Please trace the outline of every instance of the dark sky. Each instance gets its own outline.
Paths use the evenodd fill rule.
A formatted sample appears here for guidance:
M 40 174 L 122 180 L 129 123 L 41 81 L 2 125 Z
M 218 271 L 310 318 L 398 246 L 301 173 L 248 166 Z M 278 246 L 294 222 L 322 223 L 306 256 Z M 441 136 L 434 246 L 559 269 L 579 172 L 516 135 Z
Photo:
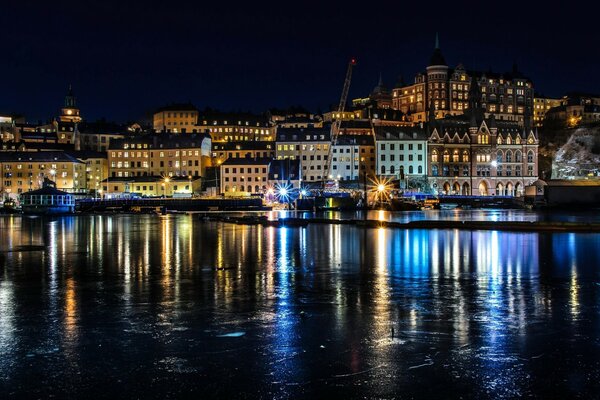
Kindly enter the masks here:
M 600 92 L 600 35 L 598 14 L 589 1 L 572 1 L 552 8 L 551 2 L 444 2 L 442 7 L 431 1 L 346 2 L 280 1 L 276 2 L 182 1 L 145 2 L 111 1 L 9 1 L 3 2 L 0 17 L 2 40 L 0 112 L 22 113 L 31 121 L 49 118 L 57 114 L 68 85 L 72 83 L 84 118 L 94 120 L 103 117 L 117 121 L 138 120 L 154 108 L 175 101 L 191 101 L 201 108 L 208 106 L 225 110 L 248 110 L 260 112 L 271 106 L 283 107 L 300 103 L 313 110 L 326 109 L 338 101 L 348 60 L 354 55 L 358 60 L 350 92 L 351 97 L 366 96 L 377 82 L 380 71 L 390 87 L 401 73 L 408 82 L 425 67 L 433 48 L 435 32 L 439 31 L 442 51 L 451 67 L 462 61 L 467 68 L 509 71 L 516 60 L 520 70 L 533 79 L 536 90 L 554 97 L 573 90 Z

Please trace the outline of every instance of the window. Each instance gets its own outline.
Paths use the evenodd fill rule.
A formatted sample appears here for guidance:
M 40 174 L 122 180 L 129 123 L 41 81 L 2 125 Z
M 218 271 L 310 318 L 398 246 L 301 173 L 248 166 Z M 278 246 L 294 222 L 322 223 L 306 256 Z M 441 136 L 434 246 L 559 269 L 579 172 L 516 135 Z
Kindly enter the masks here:
M 527 155 L 527 162 L 529 163 L 533 163 L 534 161 L 534 155 L 533 151 L 529 151 Z
M 506 154 L 506 162 L 508 163 L 512 162 L 512 152 L 510 151 L 509 150 Z M 507 170 L 508 172 L 508 169 Z
M 438 162 L 438 152 L 435 150 L 433 150 L 431 157 L 431 161 L 434 162 Z
M 434 176 L 438 176 L 438 167 L 439 166 L 435 165 L 433 166 L 432 167 L 432 175 Z
M 381 166 L 381 174 L 385 174 L 385 166 Z

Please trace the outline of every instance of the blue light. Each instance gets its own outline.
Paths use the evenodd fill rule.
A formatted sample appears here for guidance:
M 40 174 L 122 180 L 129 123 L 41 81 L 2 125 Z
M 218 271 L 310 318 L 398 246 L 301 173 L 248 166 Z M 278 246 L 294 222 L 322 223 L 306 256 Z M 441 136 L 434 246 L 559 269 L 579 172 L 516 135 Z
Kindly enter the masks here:
M 279 194 L 282 196 L 287 196 L 288 192 L 287 188 L 283 187 L 281 189 L 280 187 Z
M 304 196 L 305 196 L 309 193 L 304 189 L 301 190 L 301 195 Z

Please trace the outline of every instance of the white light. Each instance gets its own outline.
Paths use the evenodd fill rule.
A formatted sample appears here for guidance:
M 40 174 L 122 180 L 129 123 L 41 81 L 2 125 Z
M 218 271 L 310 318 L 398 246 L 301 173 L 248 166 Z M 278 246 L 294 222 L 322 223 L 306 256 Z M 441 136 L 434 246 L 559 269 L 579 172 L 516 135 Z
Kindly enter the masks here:
M 381 184 L 380 183 L 377 187 L 377 189 L 379 192 L 383 192 L 385 189 L 385 185 Z
M 282 187 L 281 189 L 280 187 L 279 194 L 282 196 L 286 196 L 288 194 L 288 190 L 286 188 Z
M 307 191 L 303 189 L 302 191 L 301 189 L 301 192 L 302 196 L 306 196 L 307 195 Z
M 496 166 L 497 168 L 497 164 L 498 164 L 496 160 L 494 160 L 491 162 L 491 166 L 495 168 Z

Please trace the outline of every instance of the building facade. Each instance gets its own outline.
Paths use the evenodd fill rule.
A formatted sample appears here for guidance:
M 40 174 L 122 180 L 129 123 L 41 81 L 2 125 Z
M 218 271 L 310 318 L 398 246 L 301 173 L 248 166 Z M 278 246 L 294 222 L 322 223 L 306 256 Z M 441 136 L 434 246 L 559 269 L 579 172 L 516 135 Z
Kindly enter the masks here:
M 481 93 L 477 90 L 472 90 L 469 99 L 469 110 L 463 115 L 431 120 L 428 147 L 429 166 L 428 171 L 430 185 L 435 193 L 443 195 L 498 195 L 521 196 L 525 188 L 537 180 L 538 170 L 538 136 L 529 121 L 524 128 L 515 121 L 497 121 L 493 115 L 486 119 L 485 111 L 481 105 Z
M 161 108 L 155 111 L 153 115 L 153 128 L 155 132 L 178 133 L 195 133 L 200 132 L 197 127 L 199 112 L 197 108 L 192 103 L 183 103 L 179 104 L 172 104 Z
M 0 193 L 16 199 L 18 195 L 25 192 L 42 188 L 44 179 L 48 179 L 56 183 L 56 188 L 69 193 L 86 193 L 86 173 L 85 164 L 65 152 L 43 152 L 0 152 L 0 169 L 2 176 L 0 183 Z
M 338 135 L 336 143 L 332 145 L 331 156 L 331 174 L 333 178 L 342 181 L 357 181 L 363 179 L 364 176 L 373 177 L 375 173 L 375 152 L 373 135 Z
M 161 133 L 110 141 L 108 153 L 109 173 L 110 177 L 154 176 L 203 176 L 206 167 L 211 165 L 211 141 L 210 136 L 203 134 L 176 135 L 165 133 Z
M 382 126 L 374 128 L 375 134 L 376 169 L 376 174 L 381 177 L 397 179 L 423 177 L 427 175 L 427 134 L 423 129 L 416 127 L 399 127 Z
M 468 107 L 468 93 L 474 80 L 478 83 L 482 96 L 482 105 L 486 118 L 493 114 L 497 120 L 516 122 L 523 127 L 527 113 L 532 113 L 534 93 L 532 81 L 521 73 L 515 64 L 511 72 L 501 73 L 466 70 L 463 64 L 459 64 L 455 69 L 449 68 L 443 56 L 437 38 L 435 48 L 425 72 L 418 73 L 415 77 L 413 84 L 394 88 L 392 92 L 392 107 L 401 111 L 409 116 L 414 123 L 424 122 L 428 120 L 430 115 L 440 118 L 447 116 L 463 114 Z
M 302 172 L 302 177 L 303 181 L 308 183 L 322 181 L 329 178 L 325 177 L 331 142 L 330 128 L 313 128 L 309 129 L 299 128 L 288 128 L 286 129 L 278 129 L 277 133 L 276 150 L 276 159 L 296 159 L 300 160 Z
M 230 158 L 221 164 L 220 169 L 220 192 L 226 196 L 246 196 L 265 193 L 268 186 L 268 171 L 272 158 Z

